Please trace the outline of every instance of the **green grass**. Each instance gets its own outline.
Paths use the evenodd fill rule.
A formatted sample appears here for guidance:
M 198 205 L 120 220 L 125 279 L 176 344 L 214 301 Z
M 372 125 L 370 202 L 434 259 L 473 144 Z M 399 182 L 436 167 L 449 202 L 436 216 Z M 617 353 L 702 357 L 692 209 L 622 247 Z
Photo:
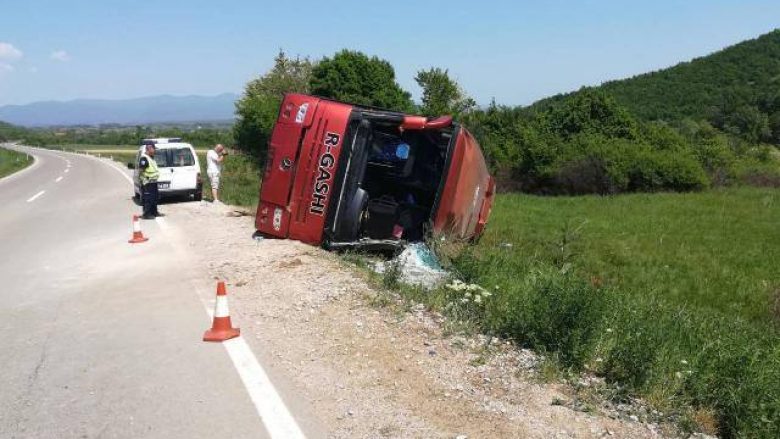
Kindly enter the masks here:
M 603 285 L 660 298 L 671 303 L 697 308 L 707 308 L 756 322 L 767 322 L 777 318 L 768 306 L 780 285 L 780 190 L 743 188 L 690 194 L 641 194 L 613 197 L 576 197 L 544 198 L 520 195 L 508 195 L 499 198 L 480 248 L 494 252 L 499 243 L 512 243 L 511 253 L 525 259 L 530 255 L 554 263 L 571 262 L 578 273 Z
M 220 198 L 224 203 L 253 208 L 257 205 L 259 193 L 261 170 L 255 161 L 250 156 L 234 153 L 227 156 L 223 164 L 220 186 Z M 199 155 L 204 185 L 203 191 L 205 199 L 211 199 L 211 188 L 206 172 L 206 166 L 205 153 Z
M 4 177 L 20 170 L 28 166 L 33 163 L 33 159 L 26 154 L 13 151 L 4 148 L 0 148 L 0 178 Z
M 546 198 L 523 195 L 499 196 L 487 232 L 478 245 L 448 252 L 452 266 L 467 280 L 489 288 L 493 294 L 479 308 L 467 303 L 469 315 L 485 331 L 498 334 L 556 357 L 562 368 L 574 371 L 588 370 L 601 375 L 615 386 L 617 399 L 638 394 L 666 412 L 674 414 L 684 423 L 702 413 L 712 413 L 723 437 L 780 437 L 780 343 L 778 325 L 780 306 L 780 191 L 776 189 L 737 188 L 728 190 L 686 194 L 641 194 L 612 197 L 572 197 Z M 445 289 L 423 298 L 434 306 L 460 302 Z

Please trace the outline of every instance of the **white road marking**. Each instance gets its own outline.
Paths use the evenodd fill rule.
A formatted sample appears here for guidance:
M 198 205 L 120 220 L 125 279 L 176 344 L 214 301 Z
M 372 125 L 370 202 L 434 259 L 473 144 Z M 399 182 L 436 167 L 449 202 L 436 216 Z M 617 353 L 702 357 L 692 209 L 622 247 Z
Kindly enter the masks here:
M 60 182 L 63 178 L 63 176 L 58 177 L 55 181 L 56 182 Z
M 238 373 L 263 423 L 271 438 L 276 439 L 298 438 L 305 439 L 305 436 L 252 351 L 242 337 L 222 342 Z M 202 291 L 196 286 L 194 287 L 210 319 L 213 319 L 213 308 L 204 301 Z M 155 221 L 162 231 L 170 231 L 169 226 L 164 218 L 157 217 Z M 132 186 L 133 180 L 122 170 L 111 163 L 102 161 L 122 174 Z
M 69 169 L 65 169 L 64 172 L 67 173 L 69 172 Z
M 269 378 L 257 360 L 250 348 L 241 336 L 233 339 L 222 342 L 241 378 L 260 416 L 263 423 L 271 438 L 278 439 L 287 438 L 291 439 L 298 438 L 306 438 L 277 392 Z
M 304 434 L 286 406 L 267 375 L 243 337 L 239 337 L 222 342 L 238 373 L 270 437 L 275 439 L 298 438 L 305 438 Z M 204 297 L 200 288 L 196 287 L 197 292 L 211 321 L 214 317 L 214 305 L 210 306 L 203 298 Z
M 88 156 L 96 160 L 105 164 L 112 168 L 118 172 L 129 182 L 131 186 L 135 186 L 134 185 L 133 179 L 129 176 L 128 176 L 126 172 L 120 168 L 114 165 L 113 163 L 90 156 Z
M 33 201 L 41 196 L 45 193 L 45 190 L 42 190 L 25 201 L 29 202 L 28 203 Z

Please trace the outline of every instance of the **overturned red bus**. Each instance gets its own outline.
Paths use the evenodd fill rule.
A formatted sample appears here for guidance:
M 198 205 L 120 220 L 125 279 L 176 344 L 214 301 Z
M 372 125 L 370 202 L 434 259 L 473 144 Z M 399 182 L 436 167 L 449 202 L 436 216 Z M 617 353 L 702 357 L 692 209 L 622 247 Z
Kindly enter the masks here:
M 447 116 L 432 119 L 298 94 L 289 94 L 284 97 L 268 148 L 268 155 L 260 193 L 255 226 L 259 233 L 266 236 L 292 239 L 329 248 L 372 247 L 393 247 L 405 242 L 422 240 L 429 234 L 447 233 L 462 239 L 472 239 L 481 234 L 488 219 L 494 197 L 495 183 L 489 172 L 479 145 L 470 133 Z

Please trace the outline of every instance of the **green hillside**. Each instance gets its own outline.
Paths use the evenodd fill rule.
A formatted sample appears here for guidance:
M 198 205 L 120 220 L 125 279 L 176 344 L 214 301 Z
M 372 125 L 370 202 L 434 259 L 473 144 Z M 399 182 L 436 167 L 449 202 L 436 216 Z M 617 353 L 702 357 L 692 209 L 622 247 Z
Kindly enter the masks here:
M 665 69 L 621 80 L 607 82 L 597 88 L 607 93 L 639 119 L 651 121 L 663 121 L 678 124 L 687 119 L 695 121 L 707 120 L 715 127 L 729 133 L 738 135 L 749 141 L 780 144 L 780 28 L 755 39 L 745 41 L 717 52 Z M 543 108 L 564 98 L 565 94 L 535 103 L 534 108 Z
M 703 119 L 711 116 L 711 110 L 722 105 L 726 99 L 736 98 L 745 103 L 758 103 L 761 99 L 770 95 L 776 98 L 780 90 L 780 29 L 755 39 L 743 42 L 706 56 L 682 63 L 670 68 L 637 76 L 626 80 L 609 82 L 603 85 L 604 90 L 611 94 L 641 119 L 679 120 L 685 118 Z
M 498 176 L 500 189 L 545 194 L 567 194 L 672 191 L 691 191 L 737 184 L 780 187 L 780 162 L 776 159 L 780 142 L 780 33 L 779 29 L 753 40 L 743 42 L 713 54 L 663 70 L 547 98 L 526 107 L 508 107 L 495 104 L 466 114 L 461 119 L 480 141 L 489 163 Z

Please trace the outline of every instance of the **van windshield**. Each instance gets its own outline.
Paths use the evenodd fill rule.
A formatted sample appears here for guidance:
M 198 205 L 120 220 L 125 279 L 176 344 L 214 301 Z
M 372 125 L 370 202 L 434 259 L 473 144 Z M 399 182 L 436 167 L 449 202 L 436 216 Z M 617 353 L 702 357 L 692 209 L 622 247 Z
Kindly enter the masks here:
M 194 156 L 189 148 L 184 147 L 182 148 L 174 148 L 158 149 L 155 155 L 155 160 L 159 167 L 171 167 L 194 166 L 195 162 Z

